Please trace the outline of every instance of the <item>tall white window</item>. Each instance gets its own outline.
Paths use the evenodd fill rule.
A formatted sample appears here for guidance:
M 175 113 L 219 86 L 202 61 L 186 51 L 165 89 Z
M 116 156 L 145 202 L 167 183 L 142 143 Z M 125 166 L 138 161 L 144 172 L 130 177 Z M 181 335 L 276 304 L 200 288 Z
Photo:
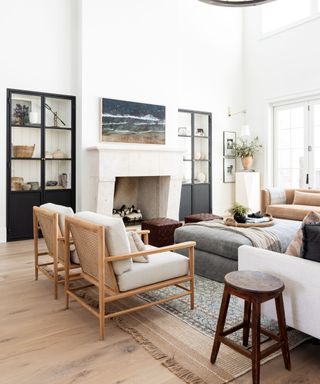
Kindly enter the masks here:
M 262 33 L 264 34 L 272 32 L 283 28 L 291 25 L 297 22 L 308 18 L 317 14 L 320 10 L 320 0 L 276 0 L 276 1 L 268 3 L 262 6 L 261 5 L 262 23 Z
M 279 187 L 288 188 L 309 187 L 320 188 L 320 99 L 314 101 L 292 104 L 276 107 L 274 109 L 274 184 Z

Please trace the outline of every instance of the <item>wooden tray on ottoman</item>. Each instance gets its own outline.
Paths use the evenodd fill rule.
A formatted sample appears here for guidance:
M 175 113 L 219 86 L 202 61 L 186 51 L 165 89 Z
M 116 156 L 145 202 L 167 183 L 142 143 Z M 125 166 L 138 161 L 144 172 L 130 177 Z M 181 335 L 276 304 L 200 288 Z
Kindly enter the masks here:
M 224 224 L 228 226 L 239 227 L 243 228 L 258 227 L 269 227 L 274 225 L 274 221 L 273 218 L 269 218 L 271 219 L 267 222 L 255 223 L 237 223 L 233 218 L 229 217 L 224 220 Z

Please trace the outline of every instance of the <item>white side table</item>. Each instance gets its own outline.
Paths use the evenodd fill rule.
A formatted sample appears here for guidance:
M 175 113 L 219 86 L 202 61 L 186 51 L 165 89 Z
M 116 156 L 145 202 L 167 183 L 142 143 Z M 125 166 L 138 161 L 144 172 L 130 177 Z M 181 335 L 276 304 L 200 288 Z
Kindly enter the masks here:
M 256 212 L 261 210 L 260 194 L 260 172 L 236 172 L 236 183 L 235 200 L 236 202 L 249 208 L 252 212 Z

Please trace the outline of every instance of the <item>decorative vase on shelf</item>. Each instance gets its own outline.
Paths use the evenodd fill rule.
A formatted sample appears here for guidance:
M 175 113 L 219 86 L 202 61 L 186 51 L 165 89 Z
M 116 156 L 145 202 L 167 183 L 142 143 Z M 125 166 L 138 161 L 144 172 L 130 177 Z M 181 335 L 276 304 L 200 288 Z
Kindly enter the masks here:
M 243 168 L 243 169 L 247 171 L 251 169 L 253 161 L 253 157 L 252 156 L 248 156 L 246 157 L 242 157 L 241 160 Z

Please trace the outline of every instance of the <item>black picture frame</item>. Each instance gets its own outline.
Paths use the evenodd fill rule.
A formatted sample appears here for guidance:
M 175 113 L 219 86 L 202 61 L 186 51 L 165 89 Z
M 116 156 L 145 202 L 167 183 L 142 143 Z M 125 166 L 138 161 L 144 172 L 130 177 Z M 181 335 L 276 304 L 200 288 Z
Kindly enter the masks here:
M 233 145 L 236 141 L 236 132 L 232 131 L 224 131 L 223 134 L 223 156 L 233 158 L 231 157 L 235 157 L 233 146 Z
M 226 183 L 235 183 L 236 162 L 236 158 L 224 158 L 223 161 L 223 182 Z

